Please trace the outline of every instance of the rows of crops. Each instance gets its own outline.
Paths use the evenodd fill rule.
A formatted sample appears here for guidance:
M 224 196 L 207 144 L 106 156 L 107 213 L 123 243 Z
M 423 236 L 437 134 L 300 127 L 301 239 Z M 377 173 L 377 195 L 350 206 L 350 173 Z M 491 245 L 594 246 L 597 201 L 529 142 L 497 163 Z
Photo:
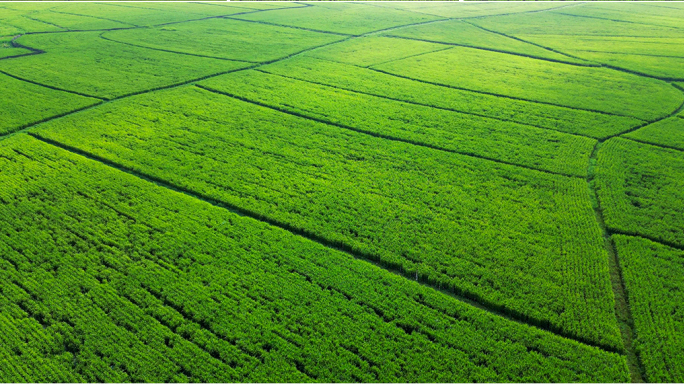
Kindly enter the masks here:
M 223 3 L 0 3 L 0 295 L 0 381 L 72 382 L 266 381 L 385 382 L 530 381 L 571 382 L 684 381 L 682 297 L 684 136 L 681 5 L 520 3 L 301 3 L 227 2 Z
M 258 222 L 162 188 L 25 136 L 1 142 L 2 183 L 13 188 L 3 188 L 0 242 L 3 253 L 0 284 L 2 381 L 87 381 L 271 381 L 357 381 L 454 381 L 528 380 L 533 381 L 619 381 L 625 379 L 624 358 L 493 316 L 348 256 Z M 41 365 L 20 364 L 27 360 Z

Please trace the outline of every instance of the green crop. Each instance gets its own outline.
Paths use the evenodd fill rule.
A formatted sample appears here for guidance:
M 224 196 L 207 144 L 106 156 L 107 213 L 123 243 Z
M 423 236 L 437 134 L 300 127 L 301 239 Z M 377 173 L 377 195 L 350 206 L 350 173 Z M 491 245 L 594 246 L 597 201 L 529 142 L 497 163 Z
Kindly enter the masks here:
M 104 98 L 112 98 L 200 78 L 248 66 L 249 63 L 181 55 L 135 47 L 105 40 L 99 36 L 100 32 L 83 32 L 79 33 L 27 35 L 17 40 L 22 44 L 47 51 L 45 54 L 25 57 L 20 61 L 14 60 L 0 60 L 0 70 L 32 81 L 67 90 Z M 81 76 L 86 72 L 89 76 Z
M 666 83 L 656 80 L 602 68 L 592 68 L 544 61 L 461 47 L 455 47 L 451 49 L 391 62 L 372 67 L 389 73 L 427 82 L 528 100 L 645 119 L 659 118 L 677 108 L 684 100 L 681 93 Z
M 626 381 L 625 358 L 492 315 L 344 254 L 259 222 L 155 185 L 23 135 L 0 143 L 1 184 L 13 187 L 0 190 L 0 248 L 4 254 L 0 262 L 0 380 L 5 381 L 282 381 L 509 381 Z
M 643 363 L 647 379 L 651 382 L 681 382 L 684 378 L 684 367 L 681 363 L 684 351 L 684 294 L 681 289 L 684 284 L 682 272 L 684 268 L 684 251 L 668 247 L 642 238 L 619 235 L 613 237 L 621 259 L 625 282 L 630 304 L 634 318 L 636 339 L 636 349 Z
M 677 149 L 684 150 L 684 119 L 680 117 L 675 116 L 647 126 L 636 131 L 626 134 L 625 137 L 631 138 L 643 142 L 655 144 L 666 147 L 670 147 Z
M 607 226 L 623 233 L 645 235 L 658 240 L 684 246 L 684 158 L 680 151 L 657 147 L 620 138 L 608 140 L 598 153 L 597 172 L 597 187 Z
M 287 111 L 378 135 L 386 136 L 440 149 L 482 157 L 568 175 L 586 176 L 586 168 L 595 140 L 542 129 L 422 106 L 404 103 L 290 79 L 254 71 L 245 71 L 201 82 L 203 86 Z
M 139 96 L 93 109 L 76 118 L 66 117 L 41 126 L 35 134 L 76 148 L 153 177 L 250 212 L 259 217 L 301 231 L 362 254 L 402 273 L 489 303 L 511 313 L 579 337 L 619 349 L 621 344 L 613 315 L 613 300 L 607 273 L 607 258 L 598 226 L 594 221 L 585 180 L 578 178 L 554 175 L 375 137 L 289 115 L 193 87 Z M 559 249 L 564 261 L 559 263 Z
M 466 113 L 500 119 L 537 127 L 551 129 L 596 138 L 604 138 L 643 124 L 641 120 L 629 117 L 615 116 L 550 105 L 546 105 L 434 85 L 394 76 L 376 71 L 310 58 L 306 54 L 300 57 L 262 67 L 260 70 L 280 75 L 339 88 L 378 96 Z
M 2 92 L 0 99 L 0 135 L 11 133 L 26 126 L 54 116 L 74 111 L 97 103 L 99 100 L 46 88 L 33 84 L 21 81 L 0 73 L 0 88 Z
M 308 29 L 346 34 L 359 35 L 370 32 L 416 23 L 438 20 L 442 19 L 441 17 L 425 14 L 405 11 L 388 8 L 373 7 L 372 5 L 360 4 L 324 4 L 318 6 L 295 9 L 286 9 L 242 15 L 241 19 L 291 26 Z
M 303 30 L 260 24 L 228 19 L 212 19 L 197 23 L 174 24 L 152 29 L 114 31 L 102 35 L 106 38 L 121 42 L 154 48 L 192 54 L 238 60 L 257 62 L 269 61 L 293 54 L 312 46 L 317 46 L 341 40 L 343 36 L 324 34 Z

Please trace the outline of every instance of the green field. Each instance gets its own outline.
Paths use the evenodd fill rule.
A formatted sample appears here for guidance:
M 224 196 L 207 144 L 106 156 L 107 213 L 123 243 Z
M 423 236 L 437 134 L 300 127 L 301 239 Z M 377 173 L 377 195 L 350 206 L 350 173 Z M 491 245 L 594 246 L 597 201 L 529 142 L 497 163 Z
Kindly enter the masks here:
M 684 380 L 684 278 L 684 7 L 677 4 L 570 3 L 313 3 L 236 1 L 221 3 L 0 3 L 0 382 L 680 382 Z

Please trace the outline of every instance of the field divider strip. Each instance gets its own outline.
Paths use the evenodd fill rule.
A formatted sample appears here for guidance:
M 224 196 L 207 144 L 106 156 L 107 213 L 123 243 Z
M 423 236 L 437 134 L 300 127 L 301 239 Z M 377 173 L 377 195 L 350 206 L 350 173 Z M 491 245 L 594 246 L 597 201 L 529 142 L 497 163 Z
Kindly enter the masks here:
M 357 250 L 345 243 L 331 240 L 312 232 L 269 217 L 260 213 L 243 208 L 237 205 L 218 200 L 210 196 L 192 190 L 159 177 L 147 174 L 135 169 L 78 148 L 44 137 L 32 132 L 26 133 L 37 140 L 125 173 L 165 189 L 173 191 L 228 211 L 242 217 L 246 217 L 278 228 L 296 236 L 301 237 L 325 247 L 345 254 L 353 258 L 373 265 L 392 274 L 414 281 L 423 286 L 446 295 L 468 305 L 478 308 L 491 314 L 517 323 L 538 329 L 581 344 L 611 353 L 621 354 L 625 352 L 611 346 L 593 342 L 568 333 L 546 321 L 535 319 L 502 306 L 487 301 L 467 292 L 460 292 L 455 288 L 448 289 L 434 286 L 423 276 L 418 277 L 404 272 L 399 266 L 384 262 L 374 255 Z
M 372 67 L 365 68 L 367 69 L 388 75 L 409 80 L 437 86 L 465 91 L 503 98 L 527 102 L 544 105 L 548 105 L 563 108 L 580 111 L 596 113 L 611 116 L 634 118 L 643 122 L 644 120 L 635 116 L 618 114 L 614 113 L 597 110 L 574 107 L 560 104 L 528 99 L 489 92 L 476 90 L 424 80 L 419 79 L 393 73 Z
M 604 17 L 585 15 L 581 15 L 573 14 L 562 12 L 556 12 L 556 13 L 571 17 L 584 18 L 604 20 L 616 22 L 620 23 L 624 23 L 642 25 L 653 27 L 658 27 L 679 30 L 683 29 L 681 28 L 657 24 L 642 23 L 633 21 L 618 19 L 612 19 Z
M 572 178 L 579 178 L 583 179 L 584 177 L 580 176 L 560 173 L 536 168 L 502 160 L 487 157 L 470 152 L 464 152 L 445 148 L 430 144 L 402 138 L 357 128 L 323 119 L 308 116 L 303 114 L 242 97 L 237 95 L 217 90 L 203 85 L 193 84 L 197 87 L 209 92 L 218 94 L 279 112 L 324 124 L 382 139 L 389 140 L 431 149 L 480 159 L 495 162 L 501 164 L 518 167 L 543 173 Z
M 117 20 L 105 18 L 103 17 L 94 16 L 79 14 L 68 12 L 61 11 L 57 11 L 53 9 L 50 9 L 49 12 L 70 15 L 87 18 L 91 18 L 108 21 L 126 25 L 134 27 L 139 27 L 139 25 L 132 24 Z
M 480 50 L 523 57 L 531 59 L 551 62 L 561 64 L 584 67 L 599 67 L 601 65 L 576 63 L 575 62 L 565 61 L 520 53 L 515 52 L 477 46 L 455 43 L 438 41 L 394 35 L 389 34 L 384 36 L 395 38 L 416 41 L 458 47 L 463 47 L 473 49 Z M 374 65 L 380 65 L 379 63 Z
M 503 122 L 512 123 L 533 128 L 542 129 L 578 137 L 598 140 L 598 138 L 590 136 L 575 133 L 571 133 L 563 131 L 522 122 L 480 114 L 472 112 L 468 112 L 450 108 L 437 106 L 433 105 L 395 98 L 387 96 L 375 94 L 337 86 L 308 80 L 301 79 L 276 73 L 269 72 L 266 70 L 260 68 L 254 70 L 260 72 L 285 78 L 304 82 L 332 88 L 359 94 L 376 97 L 398 102 L 437 109 L 457 113 L 490 119 L 497 120 Z

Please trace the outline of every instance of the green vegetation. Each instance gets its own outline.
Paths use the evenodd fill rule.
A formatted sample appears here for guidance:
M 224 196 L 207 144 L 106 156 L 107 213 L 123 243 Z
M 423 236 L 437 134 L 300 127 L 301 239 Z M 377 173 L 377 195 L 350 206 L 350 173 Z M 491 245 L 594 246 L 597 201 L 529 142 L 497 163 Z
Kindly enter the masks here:
M 684 246 L 684 158 L 681 151 L 657 147 L 620 138 L 608 140 L 598 153 L 597 170 L 597 188 L 608 227 L 627 234 L 647 236 L 664 242 Z
M 0 37 L 0 59 L 31 53 L 31 51 L 27 49 L 13 46 L 12 43 L 12 37 Z
M 365 67 L 406 57 L 419 55 L 449 48 L 442 45 L 425 42 L 405 40 L 398 39 L 379 36 L 372 36 L 352 39 L 333 45 L 312 51 L 306 55 L 322 59 Z
M 545 58 L 554 61 L 577 63 L 587 63 L 583 60 L 580 60 L 530 44 L 484 30 L 461 20 L 454 20 L 445 22 L 426 24 L 387 32 L 386 35 L 435 42 L 481 48 L 496 51 L 500 51 L 539 58 Z
M 625 135 L 625 137 L 631 138 L 640 141 L 666 147 L 670 147 L 676 149 L 684 150 L 684 119 L 677 117 L 673 117 L 650 125 Z
M 379 70 L 423 81 L 477 91 L 577 108 L 645 119 L 659 118 L 677 108 L 684 100 L 681 92 L 661 81 L 603 68 L 591 68 L 550 62 L 461 47 L 455 47 L 451 49 L 373 66 Z M 529 84 L 535 84 L 533 89 Z
M 684 8 L 681 4 L 445 2 L 229 2 L 0 3 L 0 382 L 676 382 L 684 380 L 684 276 Z
M 0 248 L 4 254 L 0 264 L 0 380 L 5 381 L 309 381 L 491 381 L 495 380 L 624 382 L 627 378 L 624 358 L 497 317 L 349 256 L 272 227 L 163 188 L 23 135 L 0 143 L 1 185 L 12 185 L 0 192 Z
M 303 50 L 310 47 L 323 45 L 342 40 L 342 36 L 331 35 L 290 28 L 259 24 L 236 20 L 212 19 L 196 23 L 173 24 L 168 26 L 151 29 L 113 31 L 103 35 L 106 39 L 163 50 L 228 59 L 257 62 L 274 60 Z
M 595 143 L 592 139 L 469 115 L 399 102 L 351 92 L 254 71 L 245 71 L 201 82 L 202 86 L 233 96 L 319 120 L 348 127 L 352 129 L 432 147 L 568 175 L 585 176 L 587 163 Z
M 260 70 L 288 77 L 348 90 L 419 104 L 508 121 L 596 138 L 603 138 L 614 135 L 644 123 L 640 120 L 631 117 L 615 116 L 550 105 L 546 105 L 434 85 L 403 78 L 380 72 L 327 61 L 317 60 L 305 56 L 318 55 L 317 50 L 310 54 L 262 67 Z
M 2 97 L 0 97 L 0 135 L 4 135 L 53 116 L 63 114 L 89 106 L 99 102 L 99 100 L 50 89 L 15 79 L 0 73 L 0 89 L 2 89 Z
M 619 235 L 614 237 L 618 252 L 622 261 L 622 267 L 630 303 L 634 317 L 636 337 L 636 347 L 645 368 L 646 377 L 652 382 L 681 382 L 684 378 L 684 367 L 681 363 L 684 349 L 684 294 L 681 289 L 684 284 L 684 251 L 668 247 L 642 238 Z
M 240 19 L 256 21 L 316 30 L 356 35 L 377 31 L 410 24 L 440 20 L 440 17 L 420 13 L 377 7 L 365 4 L 348 4 L 344 3 L 332 4 L 323 3 L 316 6 L 297 9 L 287 9 L 248 14 L 239 16 Z
M 181 55 L 130 46 L 102 39 L 99 32 L 83 32 L 79 33 L 47 34 L 22 36 L 18 41 L 22 44 L 47 51 L 45 54 L 25 57 L 20 60 L 0 60 L 0 70 L 28 80 L 70 91 L 103 98 L 112 98 L 200 78 L 248 66 L 249 63 Z M 89 76 L 81 76 L 86 72 Z
M 92 154 L 153 177 L 250 212 L 261 217 L 360 253 L 411 276 L 493 305 L 505 311 L 603 345 L 619 349 L 621 344 L 612 312 L 612 296 L 607 275 L 607 259 L 584 179 L 553 175 L 366 135 L 288 115 L 194 87 L 143 95 L 87 111 L 74 118 L 66 117 L 41 126 L 36 134 Z M 563 249 L 564 262 L 559 265 L 557 249 Z

